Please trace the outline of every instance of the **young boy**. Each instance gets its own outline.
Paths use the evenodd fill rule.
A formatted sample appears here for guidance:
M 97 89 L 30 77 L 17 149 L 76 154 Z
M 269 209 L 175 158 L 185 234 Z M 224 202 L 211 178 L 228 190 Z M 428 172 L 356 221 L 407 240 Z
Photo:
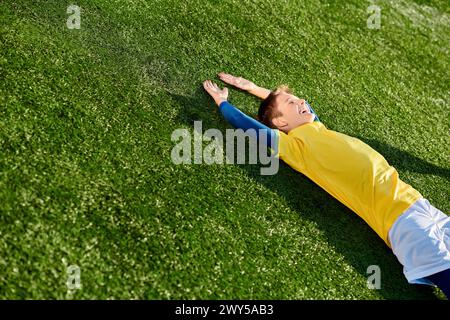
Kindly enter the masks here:
M 404 268 L 404 273 L 409 283 L 437 285 L 450 299 L 450 218 L 434 207 L 417 191 L 409 185 L 400 180 L 397 172 L 379 153 L 358 139 L 327 129 L 321 122 L 307 102 L 292 95 L 287 87 L 280 87 L 273 91 L 259 87 L 249 80 L 219 72 L 219 78 L 223 81 L 263 99 L 258 114 L 259 122 L 241 112 L 228 102 L 228 88 L 221 89 L 214 83 L 208 80 L 203 83 L 204 88 L 212 97 L 225 118 L 236 128 L 263 130 L 268 138 L 264 143 L 275 151 L 276 155 L 294 169 L 305 175 L 365 220 L 393 251 Z

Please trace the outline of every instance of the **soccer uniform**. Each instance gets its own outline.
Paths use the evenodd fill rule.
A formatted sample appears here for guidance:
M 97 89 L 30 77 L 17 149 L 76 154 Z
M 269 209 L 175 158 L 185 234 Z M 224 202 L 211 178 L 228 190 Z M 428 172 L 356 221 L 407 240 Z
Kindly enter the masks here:
M 399 179 L 398 173 L 394 167 L 390 166 L 384 157 L 368 145 L 360 140 L 326 128 L 308 104 L 311 113 L 315 115 L 314 122 L 302 125 L 292 130 L 288 134 L 275 129 L 271 129 L 259 122 L 247 116 L 229 103 L 225 101 L 220 104 L 220 109 L 225 118 L 235 127 L 243 129 L 255 129 L 260 132 L 264 131 L 267 138 L 267 146 L 271 148 L 279 158 L 297 171 L 302 173 L 358 215 L 391 247 L 389 232 L 395 221 L 423 196 L 411 186 Z M 449 240 L 445 263 L 431 269 L 437 272 L 450 268 L 450 242 Z M 409 282 L 418 282 L 407 276 Z M 409 269 L 417 267 L 403 265 Z M 424 274 L 420 276 L 426 276 L 433 273 Z

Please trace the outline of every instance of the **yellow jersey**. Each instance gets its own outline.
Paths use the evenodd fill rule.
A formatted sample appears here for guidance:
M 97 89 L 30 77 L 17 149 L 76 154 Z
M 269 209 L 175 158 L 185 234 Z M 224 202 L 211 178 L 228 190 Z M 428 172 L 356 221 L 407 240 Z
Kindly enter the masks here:
M 326 128 L 321 122 L 315 122 L 302 125 L 292 130 L 287 134 L 276 129 L 278 140 L 278 157 L 298 172 L 302 173 L 362 218 L 386 243 L 390 247 L 388 236 L 389 229 L 400 215 L 422 196 L 417 190 L 399 179 L 398 173 L 394 167 L 390 166 L 382 155 L 360 140 Z

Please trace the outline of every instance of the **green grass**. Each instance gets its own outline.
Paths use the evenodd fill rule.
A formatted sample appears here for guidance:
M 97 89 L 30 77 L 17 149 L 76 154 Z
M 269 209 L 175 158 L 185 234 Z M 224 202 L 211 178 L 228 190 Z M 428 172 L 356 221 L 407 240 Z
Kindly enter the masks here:
M 203 128 L 230 128 L 201 88 L 201 82 L 222 70 L 243 76 L 271 89 L 282 82 L 291 86 L 296 94 L 307 99 L 328 128 L 353 136 L 370 144 L 398 169 L 401 178 L 421 192 L 431 203 L 446 213 L 450 208 L 449 154 L 450 8 L 447 0 L 375 1 L 382 9 L 381 30 L 371 30 L 366 27 L 368 1 L 218 1 L 76 0 L 82 10 L 81 30 L 66 29 L 66 7 L 73 2 L 24 0 L 0 2 L 0 299 L 14 299 L 439 299 L 444 296 L 435 288 L 408 285 L 393 254 L 362 220 L 302 175 L 283 164 L 277 176 L 260 176 L 258 165 L 174 165 L 170 159 L 172 130 L 179 128 L 193 129 L 194 120 L 203 120 Z M 230 100 L 249 114 L 256 113 L 257 100 L 232 89 Z M 80 266 L 82 289 L 68 294 L 66 268 L 70 265 Z M 371 265 L 381 266 L 381 290 L 368 290 L 366 269 Z

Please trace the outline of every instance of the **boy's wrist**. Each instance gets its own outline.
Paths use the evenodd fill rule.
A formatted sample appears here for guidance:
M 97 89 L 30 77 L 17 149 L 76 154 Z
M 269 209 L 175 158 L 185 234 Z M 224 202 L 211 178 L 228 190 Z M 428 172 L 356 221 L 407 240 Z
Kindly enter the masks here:
M 223 99 L 218 99 L 215 101 L 218 107 L 220 107 L 220 106 L 223 102 L 227 102 L 227 99 L 225 99 L 221 98 Z
M 253 93 L 258 87 L 259 86 L 253 85 L 252 87 L 246 90 L 248 93 Z

